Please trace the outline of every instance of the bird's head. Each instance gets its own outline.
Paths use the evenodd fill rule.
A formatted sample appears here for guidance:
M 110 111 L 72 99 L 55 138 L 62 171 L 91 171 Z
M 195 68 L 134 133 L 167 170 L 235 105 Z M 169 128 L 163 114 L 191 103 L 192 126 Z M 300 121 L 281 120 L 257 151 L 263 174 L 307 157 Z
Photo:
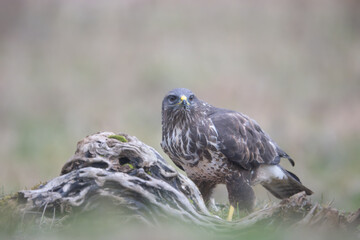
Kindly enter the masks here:
M 182 111 L 190 111 L 191 109 L 194 105 L 197 99 L 193 92 L 187 89 L 183 88 L 176 88 L 167 93 L 163 100 L 162 105 L 163 110 Z
M 197 107 L 200 100 L 198 100 L 193 92 L 187 89 L 183 88 L 176 88 L 167 93 L 163 100 L 162 105 L 162 109 L 163 115 L 166 114 L 164 115 L 175 117 L 180 117 L 181 115 L 185 116 L 189 116 L 193 115 L 194 109 Z

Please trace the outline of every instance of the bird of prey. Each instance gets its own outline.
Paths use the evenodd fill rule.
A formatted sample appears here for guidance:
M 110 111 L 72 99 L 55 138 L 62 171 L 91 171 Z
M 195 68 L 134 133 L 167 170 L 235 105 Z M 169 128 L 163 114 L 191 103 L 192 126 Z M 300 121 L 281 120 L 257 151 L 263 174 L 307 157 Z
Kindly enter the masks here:
M 197 98 L 192 91 L 184 88 L 176 88 L 169 92 L 162 101 L 162 139 L 161 146 L 164 151 L 179 168 L 185 171 L 188 176 L 198 187 L 206 203 L 208 203 L 213 190 L 217 184 L 226 184 L 230 206 L 228 221 L 232 218 L 234 208 L 252 210 L 255 200 L 253 185 L 260 184 L 276 197 L 280 199 L 287 198 L 299 192 L 305 191 L 310 196 L 313 192 L 302 184 L 297 176 L 279 165 L 281 158 L 288 159 L 294 167 L 294 162 L 290 156 L 284 152 L 256 122 L 244 114 L 234 111 L 215 107 Z

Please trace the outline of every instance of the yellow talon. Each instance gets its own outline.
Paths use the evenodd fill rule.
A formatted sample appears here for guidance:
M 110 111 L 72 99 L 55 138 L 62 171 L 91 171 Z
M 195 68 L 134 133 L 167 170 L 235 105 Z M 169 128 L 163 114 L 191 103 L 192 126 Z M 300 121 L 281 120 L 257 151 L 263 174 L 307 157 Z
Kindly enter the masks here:
M 234 208 L 231 204 L 229 210 L 229 211 L 227 219 L 227 221 L 232 221 L 232 219 L 234 212 L 235 209 Z

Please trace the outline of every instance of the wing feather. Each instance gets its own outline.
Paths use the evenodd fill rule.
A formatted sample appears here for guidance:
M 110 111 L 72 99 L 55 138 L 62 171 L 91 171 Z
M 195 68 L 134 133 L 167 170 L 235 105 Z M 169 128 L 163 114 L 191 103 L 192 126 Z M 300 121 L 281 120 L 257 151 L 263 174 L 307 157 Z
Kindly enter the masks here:
M 281 158 L 288 158 L 293 165 L 294 161 L 282 150 L 277 145 L 260 127 L 255 121 L 243 114 L 237 112 L 216 108 L 209 117 L 210 117 L 218 133 L 218 138 L 221 152 L 227 157 L 229 161 L 235 162 L 245 169 L 250 169 L 261 164 L 278 164 Z

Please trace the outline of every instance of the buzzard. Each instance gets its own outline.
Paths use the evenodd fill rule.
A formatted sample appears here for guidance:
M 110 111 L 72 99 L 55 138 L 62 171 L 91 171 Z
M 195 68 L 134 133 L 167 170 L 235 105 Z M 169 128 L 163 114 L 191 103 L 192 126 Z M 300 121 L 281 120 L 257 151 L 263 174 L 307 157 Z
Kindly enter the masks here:
M 208 202 L 213 190 L 217 184 L 226 184 L 230 206 L 228 219 L 231 220 L 234 208 L 252 210 L 255 200 L 253 185 L 260 184 L 276 197 L 280 199 L 287 198 L 299 192 L 305 191 L 309 196 L 313 192 L 304 186 L 296 175 L 286 170 L 279 165 L 281 158 L 288 159 L 294 167 L 294 162 L 290 156 L 284 152 L 256 122 L 244 114 L 234 111 L 215 107 L 197 98 L 190 90 L 183 88 L 178 88 L 169 92 L 162 101 L 162 139 L 161 146 L 164 151 L 179 168 L 185 171 L 188 176 L 198 187 L 206 203 Z

